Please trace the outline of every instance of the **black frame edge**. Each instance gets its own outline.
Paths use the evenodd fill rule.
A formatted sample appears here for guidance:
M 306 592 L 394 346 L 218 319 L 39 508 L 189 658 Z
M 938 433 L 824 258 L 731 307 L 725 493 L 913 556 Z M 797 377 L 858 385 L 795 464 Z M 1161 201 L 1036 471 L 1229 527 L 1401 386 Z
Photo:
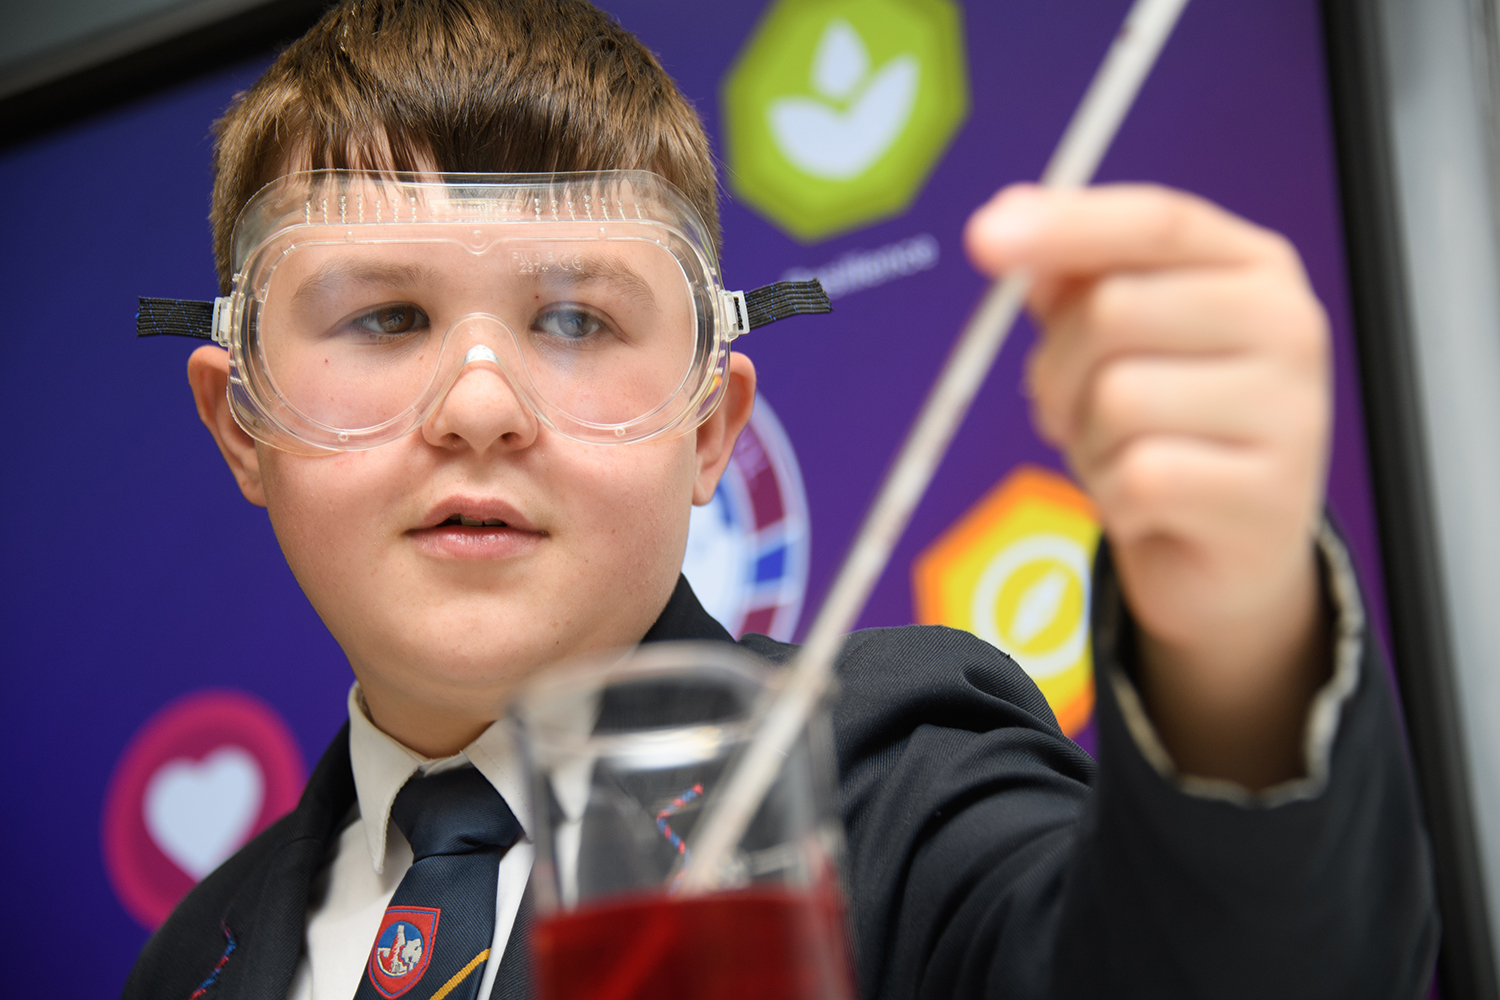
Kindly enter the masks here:
M 1437 968 L 1444 1000 L 1500 1000 L 1460 714 L 1419 389 L 1416 381 L 1414 345 L 1389 120 L 1389 98 L 1379 8 L 1370 0 L 1321 0 L 1355 336 L 1395 666 L 1422 803 L 1433 848 L 1439 907 L 1444 926 Z
M 0 99 L 0 148 L 19 144 L 47 132 L 109 110 L 191 78 L 273 49 L 303 34 L 323 13 L 329 0 L 273 0 L 253 8 L 27 90 Z

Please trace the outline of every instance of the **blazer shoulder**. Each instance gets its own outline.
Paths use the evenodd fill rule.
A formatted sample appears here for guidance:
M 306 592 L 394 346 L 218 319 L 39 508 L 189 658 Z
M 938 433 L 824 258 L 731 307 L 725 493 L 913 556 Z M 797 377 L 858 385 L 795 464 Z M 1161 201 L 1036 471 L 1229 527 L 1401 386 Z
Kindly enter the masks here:
M 859 630 L 849 635 L 835 665 L 840 701 L 875 698 L 881 701 L 923 700 L 932 696 L 1004 701 L 1051 722 L 1052 714 L 1035 683 L 1012 657 L 967 631 L 939 625 L 910 625 Z M 778 665 L 789 662 L 801 647 L 756 634 L 747 634 L 739 641 L 742 646 Z
M 235 949 L 234 933 L 225 921 L 232 908 L 239 908 L 261 896 L 280 859 L 294 842 L 321 839 L 326 850 L 354 799 L 346 723 L 315 767 L 297 807 L 257 835 L 190 890 L 146 943 L 129 976 L 122 995 L 128 1000 L 192 994 L 224 956 Z
M 912 625 L 860 630 L 849 635 L 835 665 L 837 688 L 832 716 L 842 744 L 864 742 L 864 738 L 879 730 L 883 743 L 894 732 L 908 732 L 926 723 L 977 733 L 1018 726 L 1061 737 L 1053 712 L 1034 682 L 1012 657 L 968 632 L 944 626 Z M 801 647 L 752 634 L 741 638 L 741 645 L 775 663 L 787 663 Z
M 231 905 L 244 890 L 263 879 L 270 862 L 291 839 L 295 826 L 295 810 L 263 831 L 190 890 L 165 921 L 150 937 L 128 977 L 123 994 L 124 998 L 151 998 L 192 993 L 231 946 L 232 938 L 224 919 Z

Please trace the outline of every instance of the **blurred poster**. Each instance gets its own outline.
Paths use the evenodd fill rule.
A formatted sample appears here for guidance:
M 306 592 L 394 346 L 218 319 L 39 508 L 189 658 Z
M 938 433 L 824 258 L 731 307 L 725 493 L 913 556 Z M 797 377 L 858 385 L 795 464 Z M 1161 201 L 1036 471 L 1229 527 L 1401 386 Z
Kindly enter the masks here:
M 92 996 L 115 994 L 146 935 L 194 881 L 292 804 L 305 774 L 342 723 L 351 672 L 285 566 L 264 512 L 245 503 L 194 411 L 183 371 L 190 344 L 132 337 L 137 294 L 211 298 L 216 289 L 209 244 L 210 122 L 267 65 L 268 54 L 0 153 L 0 179 L 11 192 L 3 263 L 13 289 L 0 402 L 10 435 L 4 512 L 5 753 L 29 765 L 13 771 L 0 850 L 27 860 L 10 874 L 13 898 L 28 900 L 29 960 L 8 974 L 13 992 L 59 993 Z M 817 609 L 885 468 L 984 284 L 965 262 L 960 234 L 967 215 L 1004 183 L 1036 177 L 1128 7 L 1126 0 L 781 0 L 765 4 L 606 0 L 605 5 L 657 53 L 703 115 L 723 166 L 724 278 L 734 289 L 816 274 L 830 291 L 836 312 L 765 326 L 735 342 L 757 365 L 761 403 L 713 503 L 694 512 L 685 570 L 709 608 L 729 629 L 797 639 Z M 1291 238 L 1333 322 L 1338 396 L 1329 503 L 1350 540 L 1378 620 L 1383 604 L 1351 343 L 1318 4 L 1313 0 L 1191 5 L 1101 169 L 1101 180 L 1153 181 L 1191 189 Z M 1020 379 L 1032 332 L 1024 321 L 1001 357 L 863 615 L 861 626 L 933 622 L 968 629 L 1010 651 L 1038 682 L 1066 731 L 1089 747 L 1093 694 L 1087 642 L 1087 566 L 1099 534 L 1088 503 L 1031 428 Z M 90 962 L 76 962 L 76 927 L 90 927 Z

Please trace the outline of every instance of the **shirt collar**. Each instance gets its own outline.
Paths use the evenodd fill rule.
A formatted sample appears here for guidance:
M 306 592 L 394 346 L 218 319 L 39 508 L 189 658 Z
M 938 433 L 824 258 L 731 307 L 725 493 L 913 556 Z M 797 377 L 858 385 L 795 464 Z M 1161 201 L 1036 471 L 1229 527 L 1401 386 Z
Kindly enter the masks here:
M 434 773 L 471 763 L 496 788 L 519 821 L 528 840 L 532 839 L 533 833 L 525 773 L 513 722 L 508 717 L 497 721 L 458 754 L 442 759 L 425 758 L 377 728 L 367 713 L 357 680 L 349 690 L 350 754 L 359 807 L 372 863 L 377 874 L 383 872 L 390 813 L 395 796 L 414 773 Z M 643 643 L 681 639 L 735 641 L 723 626 L 703 609 L 684 576 L 680 575 L 672 596 L 655 623 L 642 639 Z
M 414 774 L 433 774 L 471 763 L 499 793 L 518 820 L 528 841 L 532 838 L 533 830 L 526 788 L 526 778 L 514 731 L 514 723 L 507 718 L 496 721 L 458 754 L 438 759 L 425 758 L 377 728 L 368 715 L 357 681 L 349 690 L 350 755 L 359 808 L 374 870 L 378 874 L 383 872 L 391 808 L 398 792 Z

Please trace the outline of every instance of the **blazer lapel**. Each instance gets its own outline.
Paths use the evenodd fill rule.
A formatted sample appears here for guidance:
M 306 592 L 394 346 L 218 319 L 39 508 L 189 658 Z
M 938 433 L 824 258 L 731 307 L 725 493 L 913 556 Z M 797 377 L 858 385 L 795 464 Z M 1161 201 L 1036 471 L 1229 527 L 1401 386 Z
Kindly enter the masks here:
M 226 933 L 233 936 L 234 951 L 227 955 L 214 994 L 218 997 L 245 1000 L 285 1000 L 302 952 L 305 924 L 311 886 L 356 798 L 349 748 L 349 728 L 347 722 L 319 761 L 290 820 L 289 829 L 277 849 L 270 852 L 260 871 L 245 880 L 244 888 L 229 902 L 223 921 Z
M 642 644 L 660 641 L 683 640 L 712 640 L 733 643 L 735 639 L 718 621 L 708 614 L 697 599 L 685 576 L 681 574 L 672 595 L 656 622 L 641 640 Z
M 223 923 L 233 942 L 214 984 L 215 995 L 226 1000 L 284 1000 L 301 956 L 310 890 L 338 832 L 356 800 L 349 750 L 349 728 L 347 722 L 319 761 L 277 847 L 227 906 Z M 685 577 L 680 577 L 670 600 L 642 642 L 690 639 L 734 642 L 733 637 L 701 607 Z M 529 936 L 532 919 L 531 890 L 527 887 L 490 996 L 492 1000 L 527 1000 L 531 995 Z

